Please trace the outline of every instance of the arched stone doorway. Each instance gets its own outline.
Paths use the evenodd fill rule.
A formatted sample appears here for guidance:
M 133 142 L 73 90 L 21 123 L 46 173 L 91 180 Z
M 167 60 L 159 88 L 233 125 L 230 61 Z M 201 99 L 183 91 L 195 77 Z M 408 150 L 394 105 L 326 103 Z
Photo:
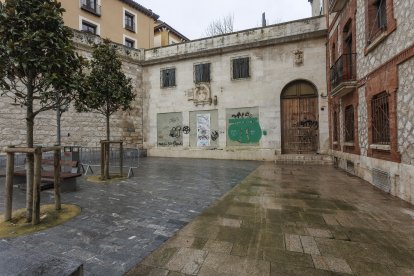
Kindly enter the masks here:
M 318 94 L 317 90 L 313 84 L 304 80 L 297 80 L 288 84 L 283 90 L 281 94 L 281 113 L 282 153 L 285 154 L 311 154 L 317 152 L 319 144 L 318 140 L 319 128 L 318 103 Z

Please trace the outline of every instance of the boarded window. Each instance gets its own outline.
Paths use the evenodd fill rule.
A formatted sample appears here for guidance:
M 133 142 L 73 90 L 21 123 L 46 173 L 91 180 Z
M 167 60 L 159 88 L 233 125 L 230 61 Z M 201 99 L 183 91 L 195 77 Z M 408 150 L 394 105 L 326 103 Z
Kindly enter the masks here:
M 345 129 L 345 142 L 354 142 L 354 128 L 355 130 L 354 123 L 354 109 L 352 105 L 345 107 L 344 121 Z
M 210 82 L 210 63 L 207 63 L 203 64 L 197 64 L 194 66 L 195 82 L 196 83 L 206 82 Z
M 161 72 L 161 87 L 163 88 L 168 87 L 172 87 L 176 86 L 176 79 L 175 68 L 170 68 L 166 69 L 162 69 Z
M 233 75 L 233 79 L 238 79 L 249 78 L 250 76 L 250 58 L 248 57 L 244 57 L 246 58 L 241 58 L 233 59 L 232 62 Z
M 372 130 L 373 144 L 379 144 L 390 145 L 390 136 L 389 113 L 389 108 L 388 95 L 385 91 L 372 98 Z

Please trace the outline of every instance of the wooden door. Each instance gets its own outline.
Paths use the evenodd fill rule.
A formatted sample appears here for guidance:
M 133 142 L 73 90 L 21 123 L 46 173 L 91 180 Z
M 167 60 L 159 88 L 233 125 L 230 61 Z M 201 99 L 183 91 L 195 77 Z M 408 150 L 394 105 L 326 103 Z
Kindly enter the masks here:
M 287 154 L 309 154 L 316 153 L 318 149 L 318 133 L 319 129 L 318 114 L 318 99 L 316 90 L 312 84 L 304 81 L 297 81 L 287 86 L 282 93 L 281 100 L 281 111 L 282 149 L 282 153 Z

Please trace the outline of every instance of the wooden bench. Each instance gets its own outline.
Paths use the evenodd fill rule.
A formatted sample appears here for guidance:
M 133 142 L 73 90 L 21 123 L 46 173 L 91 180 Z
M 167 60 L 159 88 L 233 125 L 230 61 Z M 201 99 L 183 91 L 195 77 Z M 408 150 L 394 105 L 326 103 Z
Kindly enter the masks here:
M 77 187 L 76 178 L 83 175 L 78 172 L 78 162 L 74 161 L 62 160 L 61 163 L 60 184 L 61 192 L 71 192 L 76 191 L 76 185 Z M 42 164 L 41 181 L 42 179 L 41 190 L 53 188 L 54 182 L 54 161 L 46 159 L 42 160 Z M 26 189 L 26 170 L 19 170 L 14 172 L 14 183 L 19 184 L 20 189 Z

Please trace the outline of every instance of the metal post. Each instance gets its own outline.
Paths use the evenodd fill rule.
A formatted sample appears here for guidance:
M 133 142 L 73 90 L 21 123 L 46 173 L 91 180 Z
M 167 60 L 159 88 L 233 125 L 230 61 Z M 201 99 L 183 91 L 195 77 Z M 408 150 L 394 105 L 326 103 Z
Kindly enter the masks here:
M 12 218 L 12 209 L 13 189 L 13 184 L 14 164 L 14 160 L 15 154 L 10 152 L 10 154 L 8 151 L 7 156 L 6 176 L 5 197 L 5 221 L 10 221 Z M 15 146 L 9 146 L 9 148 L 13 148 Z
M 101 178 L 104 179 L 104 159 L 105 155 L 104 148 L 104 144 L 103 142 L 105 141 L 100 141 L 101 145 Z

